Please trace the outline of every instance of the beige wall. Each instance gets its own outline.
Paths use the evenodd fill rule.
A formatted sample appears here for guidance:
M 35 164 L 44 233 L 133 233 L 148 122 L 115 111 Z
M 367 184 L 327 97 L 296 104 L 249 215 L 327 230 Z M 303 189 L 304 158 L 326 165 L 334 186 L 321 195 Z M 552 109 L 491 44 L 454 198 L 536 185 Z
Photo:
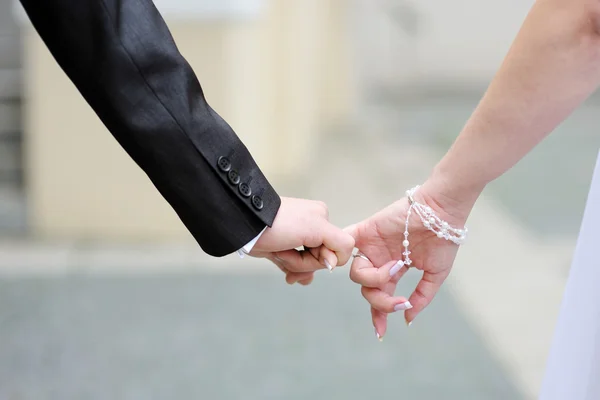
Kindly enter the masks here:
M 494 75 L 507 52 L 523 21 L 535 0 L 506 0 L 502 1 L 486 0 L 431 0 L 427 1 L 409 0 L 351 0 L 355 3 L 352 25 L 356 32 L 355 40 L 357 54 L 356 63 L 365 86 L 371 83 L 380 85 L 448 83 L 472 85 L 485 85 Z M 398 19 L 393 17 L 394 8 L 399 15 L 416 15 L 418 30 L 417 36 L 407 35 Z M 406 6 L 413 10 L 408 12 Z
M 199 76 L 209 102 L 229 122 L 244 141 L 268 176 L 277 178 L 301 173 L 311 158 L 321 127 L 352 112 L 353 93 L 346 50 L 343 17 L 347 3 L 342 0 L 269 0 L 261 17 L 252 19 L 197 21 L 166 18 L 180 49 Z M 171 209 L 99 121 L 55 63 L 37 35 L 28 27 L 24 37 L 25 125 L 27 186 L 31 227 L 37 235 L 100 239 L 180 238 L 188 235 Z

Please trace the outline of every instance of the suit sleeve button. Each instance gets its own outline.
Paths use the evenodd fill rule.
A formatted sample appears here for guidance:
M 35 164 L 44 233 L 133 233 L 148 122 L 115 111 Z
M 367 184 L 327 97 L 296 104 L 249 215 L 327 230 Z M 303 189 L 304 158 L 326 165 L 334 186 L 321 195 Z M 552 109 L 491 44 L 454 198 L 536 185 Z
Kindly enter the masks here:
M 218 160 L 217 164 L 219 169 L 224 172 L 228 172 L 231 168 L 231 163 L 229 159 L 227 157 L 221 156 Z
M 250 197 L 252 193 L 251 189 L 249 185 L 245 183 L 241 183 L 238 188 L 239 188 L 239 192 L 245 197 Z
M 233 169 L 228 172 L 228 178 L 231 184 L 234 185 L 238 185 L 240 182 L 240 177 L 239 173 L 235 170 L 234 171 Z
M 255 209 L 259 211 L 263 209 L 264 206 L 262 198 L 258 196 L 254 195 L 252 198 L 251 202 Z

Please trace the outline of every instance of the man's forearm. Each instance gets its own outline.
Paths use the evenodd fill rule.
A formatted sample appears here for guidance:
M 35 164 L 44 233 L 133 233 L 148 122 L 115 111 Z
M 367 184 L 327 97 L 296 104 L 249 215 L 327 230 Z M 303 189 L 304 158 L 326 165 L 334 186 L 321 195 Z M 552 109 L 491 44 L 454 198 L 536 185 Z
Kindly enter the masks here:
M 224 255 L 238 250 L 274 221 L 281 201 L 233 130 L 206 102 L 200 85 L 192 69 L 178 50 L 165 23 L 151 0 L 20 0 L 34 26 L 59 64 L 108 129 L 138 165 L 143 169 L 159 191 L 171 205 L 204 250 L 213 255 Z M 133 208 L 135 203 L 144 199 L 131 199 Z M 95 150 L 84 148 L 82 152 Z
M 452 147 L 435 169 L 432 178 L 444 184 L 450 197 L 460 197 L 460 193 L 470 193 L 468 201 L 473 201 L 474 194 L 482 190 L 486 184 L 506 172 L 542 140 L 600 85 L 600 36 L 598 32 L 598 13 L 593 8 L 600 9 L 600 3 L 596 0 L 538 0 L 530 12 L 501 67 L 483 98 Z

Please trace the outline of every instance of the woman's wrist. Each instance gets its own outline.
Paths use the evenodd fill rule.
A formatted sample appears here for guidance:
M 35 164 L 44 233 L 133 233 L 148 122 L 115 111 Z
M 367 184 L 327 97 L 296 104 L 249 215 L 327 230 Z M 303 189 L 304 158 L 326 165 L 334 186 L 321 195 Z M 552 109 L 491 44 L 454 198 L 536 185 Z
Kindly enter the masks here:
M 450 223 L 459 224 L 464 224 L 477 200 L 485 187 L 485 185 L 470 184 L 451 175 L 435 170 L 430 177 L 425 181 L 419 190 L 420 195 L 427 204 L 438 211 L 443 213 Z

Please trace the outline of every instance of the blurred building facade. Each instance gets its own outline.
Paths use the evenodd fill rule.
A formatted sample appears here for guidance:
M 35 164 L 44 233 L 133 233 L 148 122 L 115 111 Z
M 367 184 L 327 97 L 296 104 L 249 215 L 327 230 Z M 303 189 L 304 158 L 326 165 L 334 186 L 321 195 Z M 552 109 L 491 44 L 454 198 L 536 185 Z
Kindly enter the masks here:
M 14 229 L 20 225 L 14 206 L 21 203 L 18 194 L 22 186 L 22 156 L 21 142 L 23 137 L 21 127 L 21 89 L 20 85 L 21 79 L 20 33 L 11 11 L 12 3 L 8 0 L 0 0 L 0 232 L 5 229 Z
M 520 1 L 516 0 L 498 1 L 457 0 L 451 1 L 438 0 L 423 2 L 411 0 L 349 0 L 353 5 L 352 29 L 355 46 L 355 59 L 362 85 L 399 86 L 473 86 L 484 87 L 498 68 L 534 0 Z
M 275 180 L 301 174 L 309 163 L 320 136 L 336 126 L 359 119 L 366 93 L 374 89 L 452 83 L 483 85 L 497 68 L 532 1 L 482 2 L 471 0 L 419 2 L 392 0 L 156 0 L 182 52 L 195 70 L 210 103 L 233 127 L 248 147 L 266 174 Z M 175 214 L 103 126 L 56 64 L 17 6 L 16 16 L 21 15 L 23 104 L 21 130 L 24 138 L 23 161 L 17 159 L 12 163 L 23 170 L 29 232 L 37 236 L 101 239 L 164 239 L 185 237 L 186 233 Z
M 355 97 L 347 54 L 346 15 L 348 3 L 342 0 L 323 1 L 319 0 L 285 1 L 280 0 L 210 1 L 169 0 L 155 2 L 171 29 L 180 50 L 195 70 L 209 102 L 234 128 L 269 177 L 296 175 L 308 163 L 322 126 L 348 118 Z M 28 202 L 29 227 L 32 233 L 43 236 L 103 239 L 168 239 L 187 235 L 175 214 L 103 126 L 59 68 L 33 29 L 25 22 L 23 31 L 24 53 L 23 61 L 26 105 L 24 109 L 26 191 Z

